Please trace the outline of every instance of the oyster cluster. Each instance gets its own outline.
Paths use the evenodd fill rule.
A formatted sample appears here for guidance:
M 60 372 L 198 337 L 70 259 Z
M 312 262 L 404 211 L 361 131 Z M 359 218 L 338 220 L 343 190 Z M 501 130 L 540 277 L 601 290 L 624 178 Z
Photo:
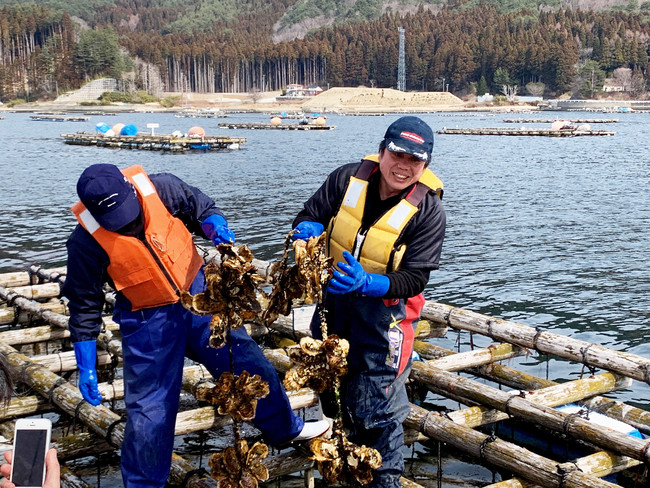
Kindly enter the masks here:
M 347 356 L 349 349 L 349 342 L 333 334 L 322 341 L 308 337 L 302 337 L 299 345 L 290 347 L 287 352 L 292 362 L 292 366 L 287 372 L 283 382 L 286 389 L 292 391 L 306 386 L 311 388 L 318 393 L 331 389 L 338 388 L 340 384 L 340 376 L 347 374 Z
M 221 255 L 220 263 L 210 263 L 204 267 L 206 287 L 203 292 L 193 295 L 186 291 L 181 291 L 180 296 L 182 305 L 195 314 L 202 315 L 213 314 L 210 324 L 211 332 L 210 345 L 216 348 L 220 348 L 225 344 L 228 327 L 236 329 L 242 326 L 245 322 L 253 320 L 261 313 L 261 306 L 258 300 L 257 291 L 263 279 L 257 274 L 256 269 L 252 263 L 253 255 L 247 246 L 234 246 L 220 243 L 217 248 Z
M 209 459 L 209 465 L 212 477 L 219 482 L 219 488 L 254 488 L 258 487 L 259 483 L 267 480 L 269 476 L 268 470 L 261 460 L 267 457 L 268 453 L 268 448 L 265 444 L 257 442 L 249 448 L 246 440 L 239 440 L 236 445 L 227 447 L 224 451 L 212 454 Z
M 292 267 L 287 266 L 288 254 L 292 232 L 287 237 L 285 241 L 285 249 L 282 259 L 274 264 L 270 272 L 270 280 L 273 285 L 272 291 L 268 297 L 268 304 L 262 315 L 262 322 L 267 325 L 273 323 L 279 315 L 288 315 L 292 309 L 292 300 L 302 298 L 307 305 L 317 302 L 322 303 L 323 293 L 332 274 L 331 264 L 333 258 L 328 258 L 325 249 L 325 234 L 309 238 L 308 241 L 296 240 L 293 244 L 295 263 Z
M 250 376 L 249 372 L 244 370 L 238 377 L 229 371 L 222 373 L 214 387 L 197 387 L 195 395 L 198 400 L 206 401 L 216 406 L 219 415 L 230 415 L 237 421 L 251 421 L 255 416 L 257 401 L 269 394 L 269 384 L 258 375 Z
M 377 450 L 363 446 L 356 445 L 349 441 L 341 431 L 335 432 L 336 435 L 329 439 L 320 437 L 313 440 L 309 446 L 313 454 L 312 459 L 317 462 L 318 470 L 326 481 L 330 483 L 341 482 L 347 484 L 355 484 L 368 485 L 373 479 L 372 471 L 378 469 L 382 464 L 381 456 Z

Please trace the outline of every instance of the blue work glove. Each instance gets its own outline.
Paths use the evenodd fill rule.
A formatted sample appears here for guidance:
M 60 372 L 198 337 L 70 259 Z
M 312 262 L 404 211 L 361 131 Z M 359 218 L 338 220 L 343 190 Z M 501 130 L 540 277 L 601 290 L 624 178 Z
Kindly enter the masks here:
M 76 360 L 79 370 L 79 379 L 78 386 L 83 398 L 93 406 L 99 405 L 102 401 L 102 397 L 98 389 L 96 366 L 96 340 L 87 340 L 73 343 Z
M 227 244 L 234 244 L 235 240 L 235 235 L 233 231 L 228 228 L 226 220 L 221 216 L 217 214 L 213 214 L 206 218 L 201 225 L 203 231 L 208 238 L 211 239 L 215 246 L 222 243 Z
M 344 251 L 343 256 L 348 264 L 340 262 L 336 264 L 344 273 L 334 269 L 332 278 L 329 284 L 328 291 L 334 294 L 343 294 L 356 291 L 367 296 L 376 297 L 380 297 L 386 294 L 390 285 L 390 279 L 385 275 L 365 272 L 361 265 L 348 251 Z
M 307 240 L 311 237 L 319 236 L 323 233 L 324 229 L 324 225 L 318 222 L 306 221 L 301 222 L 295 227 L 296 233 L 291 236 L 292 240 Z

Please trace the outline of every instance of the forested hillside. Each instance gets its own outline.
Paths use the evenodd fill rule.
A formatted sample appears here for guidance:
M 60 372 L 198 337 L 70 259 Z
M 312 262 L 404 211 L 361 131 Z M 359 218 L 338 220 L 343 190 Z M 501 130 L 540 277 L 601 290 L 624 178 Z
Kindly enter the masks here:
M 616 11 L 586 11 L 569 8 L 538 8 L 536 0 L 520 0 L 533 3 L 533 9 L 505 11 L 486 0 L 476 7 L 473 0 L 458 0 L 446 7 L 432 4 L 416 7 L 397 1 L 390 4 L 404 6 L 404 14 L 391 9 L 380 15 L 373 9 L 372 20 L 336 23 L 328 27 L 315 28 L 303 38 L 274 43 L 273 36 L 292 14 L 296 16 L 289 24 L 306 20 L 298 11 L 309 3 L 304 0 L 230 0 L 219 2 L 199 2 L 119 0 L 111 3 L 96 4 L 91 15 L 83 14 L 84 21 L 76 21 L 64 10 L 31 5 L 4 7 L 0 13 L 0 99 L 50 97 L 102 75 L 118 78 L 125 90 L 143 89 L 158 95 L 161 91 L 234 92 L 283 89 L 288 83 L 317 84 L 324 86 L 360 86 L 392 87 L 396 85 L 399 39 L 398 28 L 405 28 L 406 86 L 408 90 L 448 90 L 460 95 L 475 91 L 499 92 L 504 85 L 523 87 L 554 97 L 568 92 L 586 98 L 597 94 L 606 76 L 617 74 L 633 97 L 643 92 L 647 74 L 650 33 L 650 2 L 626 2 Z M 338 11 L 351 2 L 332 0 L 318 3 L 320 10 L 309 12 L 325 20 L 324 11 Z M 371 0 L 358 0 L 354 5 L 360 12 L 379 4 Z M 575 8 L 580 0 L 556 2 Z M 520 6 L 519 0 L 509 0 L 508 6 Z

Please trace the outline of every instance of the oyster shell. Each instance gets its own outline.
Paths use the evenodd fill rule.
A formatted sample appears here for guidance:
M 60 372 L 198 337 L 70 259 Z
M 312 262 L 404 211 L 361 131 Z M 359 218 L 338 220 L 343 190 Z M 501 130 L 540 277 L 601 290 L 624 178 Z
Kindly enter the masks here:
M 216 406 L 219 415 L 230 415 L 237 421 L 248 421 L 254 419 L 258 399 L 265 397 L 269 392 L 268 382 L 262 380 L 259 375 L 251 376 L 245 369 L 238 377 L 229 371 L 222 373 L 214 387 L 198 386 L 194 394 L 198 400 L 206 401 Z

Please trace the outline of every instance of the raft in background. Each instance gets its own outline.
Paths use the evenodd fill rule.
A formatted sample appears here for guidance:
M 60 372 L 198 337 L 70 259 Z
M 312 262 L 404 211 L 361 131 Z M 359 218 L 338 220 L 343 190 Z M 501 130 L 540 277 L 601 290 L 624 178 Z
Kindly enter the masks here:
M 650 360 L 536 328 L 429 301 L 425 302 L 414 347 L 424 361 L 416 361 L 410 376 L 411 386 L 416 385 L 442 397 L 469 406 L 441 413 L 413 404 L 405 425 L 408 444 L 429 439 L 455 446 L 477 461 L 516 477 L 483 486 L 487 488 L 541 487 L 548 488 L 614 488 L 618 486 L 599 477 L 625 470 L 642 483 L 635 486 L 648 486 L 644 473 L 650 461 L 650 441 L 591 423 L 587 417 L 593 410 L 632 426 L 647 436 L 650 432 L 650 412 L 601 396 L 622 389 L 630 389 L 634 382 L 650 383 Z M 0 352 L 8 364 L 13 377 L 24 393 L 12 399 L 6 410 L 0 409 L 0 416 L 7 424 L 3 432 L 12 433 L 11 419 L 55 413 L 59 416 L 53 431 L 53 442 L 64 464 L 62 487 L 91 486 L 66 468 L 66 462 L 82 457 L 99 456 L 119 448 L 123 438 L 123 385 L 121 379 L 121 340 L 118 327 L 107 314 L 104 318 L 105 329 L 97 340 L 99 377 L 114 380 L 98 385 L 105 402 L 97 408 L 84 401 L 72 380 L 76 365 L 69 337 L 65 303 L 58 299 L 66 268 L 45 270 L 33 265 L 28 272 L 0 274 L 0 297 L 6 304 L 0 308 Z M 229 418 L 216 415 L 214 407 L 188 401 L 196 385 L 214 381 L 203 367 L 186 366 L 183 377 L 184 400 L 176 422 L 177 447 L 197 453 L 197 437 L 230 442 L 221 431 L 230 424 Z M 592 453 L 568 462 L 549 458 L 481 431 L 480 427 L 507 419 L 537 425 L 556 432 L 570 443 L 579 443 L 591 449 Z M 588 369 L 588 373 L 560 384 L 497 363 L 523 355 L 530 362 L 534 353 Z M 289 448 L 274 452 L 264 462 L 274 480 L 301 471 L 306 471 L 305 486 L 314 486 L 309 474 L 314 464 L 298 449 Z M 294 309 L 292 316 L 279 318 L 270 328 L 248 323 L 247 330 L 258 340 L 272 335 L 297 340 L 308 333 L 308 327 Z M 169 483 L 195 488 L 216 487 L 217 483 L 191 462 L 174 453 Z M 308 409 L 317 404 L 317 397 L 309 388 L 288 393 L 293 409 Z M 458 334 L 458 351 L 446 350 L 422 339 L 444 335 L 449 328 Z M 281 374 L 290 367 L 285 350 L 267 348 L 263 351 Z M 574 402 L 582 407 L 583 413 L 564 413 L 554 407 Z M 253 260 L 259 274 L 267 279 L 271 263 Z M 208 442 L 200 446 L 210 453 L 216 448 Z M 404 480 L 404 487 L 417 486 L 414 481 Z M 115 294 L 108 292 L 107 301 L 111 304 Z M 205 252 L 209 260 L 217 252 Z M 77 432 L 80 424 L 85 424 L 85 431 Z M 650 397 L 637 401 L 650 404 Z M 480 341 L 489 345 L 477 348 Z
M 216 136 L 192 137 L 183 135 L 179 136 L 167 134 L 159 134 L 155 135 L 139 133 L 133 136 L 121 135 L 108 135 L 100 133 L 84 132 L 60 134 L 66 144 L 131 149 L 161 151 L 184 152 L 190 150 L 212 151 L 216 150 L 237 149 L 246 142 L 246 138 L 240 137 Z
M 285 130 L 331 130 L 335 128 L 335 126 L 327 125 L 325 116 L 319 116 L 309 122 L 307 118 L 303 118 L 299 123 L 285 124 L 282 123 L 282 118 L 278 116 L 272 116 L 269 123 L 254 122 L 244 123 L 228 123 L 226 122 L 218 124 L 218 127 L 232 129 L 250 129 L 255 130 L 262 129 Z
M 486 135 L 491 136 L 498 135 L 521 136 L 536 136 L 559 137 L 594 136 L 614 136 L 616 131 L 596 130 L 564 129 L 557 130 L 538 128 L 540 129 L 517 128 L 444 128 L 436 132 L 439 134 L 469 135 Z
M 551 123 L 555 122 L 560 121 L 568 123 L 588 123 L 586 124 L 595 123 L 617 123 L 620 121 L 617 119 L 568 119 L 564 118 L 558 119 L 527 119 L 519 118 L 521 119 L 514 118 L 516 119 L 503 119 L 504 123 Z
M 79 122 L 88 121 L 90 117 L 82 116 L 78 116 L 56 115 L 48 115 L 42 114 L 44 115 L 34 115 L 30 116 L 30 119 L 36 121 L 42 121 L 65 122 Z

